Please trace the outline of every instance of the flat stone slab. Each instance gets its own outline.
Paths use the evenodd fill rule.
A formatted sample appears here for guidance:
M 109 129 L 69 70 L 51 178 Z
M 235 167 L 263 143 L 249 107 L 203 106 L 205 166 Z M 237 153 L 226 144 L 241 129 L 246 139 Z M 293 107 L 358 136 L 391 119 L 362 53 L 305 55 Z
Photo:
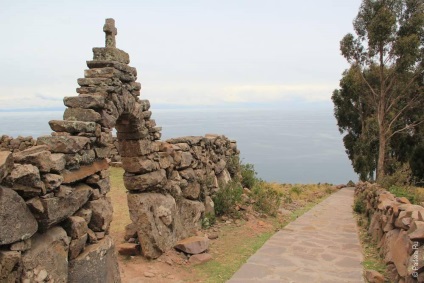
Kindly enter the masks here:
M 352 210 L 354 188 L 344 188 L 329 197 L 293 222 L 289 224 L 270 238 L 233 276 L 228 282 L 234 283 L 239 282 L 312 282 L 332 283 L 349 282 L 353 283 L 364 282 L 362 262 L 363 258 L 356 223 Z

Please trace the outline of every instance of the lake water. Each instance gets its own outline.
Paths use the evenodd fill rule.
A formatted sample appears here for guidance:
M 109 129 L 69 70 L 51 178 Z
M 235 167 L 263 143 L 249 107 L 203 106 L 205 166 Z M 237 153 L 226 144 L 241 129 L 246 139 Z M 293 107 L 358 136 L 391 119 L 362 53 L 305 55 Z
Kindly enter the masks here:
M 232 139 L 236 140 L 244 162 L 254 164 L 259 177 L 265 180 L 286 183 L 312 183 L 325 182 L 337 184 L 359 179 L 352 169 L 342 142 L 342 137 L 338 131 L 331 109 L 311 110 L 253 110 L 249 109 L 227 110 L 162 110 L 153 110 L 153 116 L 158 126 L 162 126 L 162 140 L 174 137 L 192 135 L 203 135 L 207 133 L 223 134 Z M 62 119 L 63 111 L 46 111 L 44 112 L 0 112 L 0 135 L 5 134 L 15 137 L 20 136 L 31 136 L 36 137 L 51 133 L 48 123 L 49 120 Z

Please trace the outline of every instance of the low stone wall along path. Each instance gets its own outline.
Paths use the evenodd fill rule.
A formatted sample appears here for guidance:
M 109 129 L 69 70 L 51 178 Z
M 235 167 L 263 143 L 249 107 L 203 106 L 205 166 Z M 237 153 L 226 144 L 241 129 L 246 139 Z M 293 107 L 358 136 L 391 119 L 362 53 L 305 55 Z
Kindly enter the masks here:
M 344 188 L 329 197 L 270 238 L 234 275 L 228 282 L 235 283 L 253 282 L 300 283 L 304 282 L 313 283 L 319 283 L 364 282 L 362 274 L 363 270 L 361 263 L 363 259 L 355 221 L 352 210 L 354 188 Z

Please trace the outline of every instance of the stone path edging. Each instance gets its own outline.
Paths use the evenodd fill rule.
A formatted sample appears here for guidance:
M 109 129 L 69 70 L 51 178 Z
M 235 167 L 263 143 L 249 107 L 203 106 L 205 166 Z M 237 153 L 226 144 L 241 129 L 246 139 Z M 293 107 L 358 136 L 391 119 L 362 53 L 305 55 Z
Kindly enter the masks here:
M 344 188 L 329 197 L 293 222 L 289 224 L 270 238 L 233 276 L 227 283 L 258 282 L 280 282 L 300 283 L 304 282 L 313 283 L 335 283 L 348 282 L 353 283 L 364 282 L 362 262 L 363 258 L 355 219 L 352 210 L 354 188 Z

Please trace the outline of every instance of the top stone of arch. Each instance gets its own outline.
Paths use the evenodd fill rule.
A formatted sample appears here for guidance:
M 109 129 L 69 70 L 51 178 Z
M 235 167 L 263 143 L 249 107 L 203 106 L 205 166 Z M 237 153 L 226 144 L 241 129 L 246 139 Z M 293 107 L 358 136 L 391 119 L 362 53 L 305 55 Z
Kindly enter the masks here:
M 116 41 L 117 29 L 115 26 L 115 20 L 111 18 L 107 18 L 105 22 L 103 29 L 106 35 L 105 40 L 105 47 L 97 47 L 93 48 L 93 61 L 103 61 L 116 62 L 126 64 L 130 64 L 129 54 L 117 48 L 116 47 Z
M 106 19 L 105 24 L 103 28 L 103 32 L 104 31 L 106 35 L 105 42 L 105 47 L 109 47 L 116 48 L 116 41 L 117 29 L 115 26 L 115 20 L 111 18 L 107 18 L 109 19 Z

